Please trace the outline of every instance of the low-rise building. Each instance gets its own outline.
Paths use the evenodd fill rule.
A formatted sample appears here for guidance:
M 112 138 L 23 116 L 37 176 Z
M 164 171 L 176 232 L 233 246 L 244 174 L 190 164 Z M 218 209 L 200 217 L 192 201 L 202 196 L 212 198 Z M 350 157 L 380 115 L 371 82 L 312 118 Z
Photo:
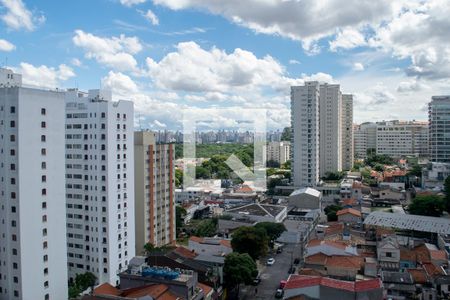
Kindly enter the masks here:
M 349 223 L 360 223 L 361 221 L 361 212 L 355 209 L 351 208 L 346 208 L 336 212 L 337 218 L 338 218 L 338 222 Z
M 189 239 L 188 246 L 189 250 L 199 254 L 203 254 L 217 256 L 224 256 L 232 252 L 231 241 L 227 239 L 214 238 L 191 236 Z
M 224 213 L 225 215 L 229 215 L 236 219 L 245 218 L 251 221 L 256 222 L 272 222 L 281 223 L 287 216 L 287 208 L 286 206 L 253 203 L 226 210 Z
M 394 234 L 388 236 L 384 237 L 379 241 L 377 243 L 377 257 L 380 267 L 385 270 L 398 270 L 400 261 L 400 251 L 399 244 Z
M 292 192 L 289 197 L 289 206 L 298 208 L 307 209 L 323 209 L 321 204 L 322 200 L 322 193 L 315 189 L 308 187 L 304 188 L 298 189 Z
M 442 191 L 444 188 L 444 182 L 447 177 L 450 176 L 450 163 L 432 162 L 427 167 L 422 170 L 422 189 L 429 189 L 438 191 Z

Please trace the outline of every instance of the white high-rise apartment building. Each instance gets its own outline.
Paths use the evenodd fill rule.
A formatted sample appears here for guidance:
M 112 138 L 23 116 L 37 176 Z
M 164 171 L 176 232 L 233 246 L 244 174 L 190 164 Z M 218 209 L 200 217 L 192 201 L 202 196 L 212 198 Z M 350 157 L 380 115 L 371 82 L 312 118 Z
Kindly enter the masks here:
M 320 85 L 319 106 L 319 160 L 319 176 L 322 177 L 331 172 L 342 171 L 342 100 L 342 96 L 339 85 L 335 84 L 329 84 L 325 83 Z
M 432 100 L 429 104 L 429 155 L 432 162 L 450 162 L 450 95 L 445 96 L 433 96 Z
M 169 244 L 174 244 L 176 240 L 175 231 L 175 174 L 174 161 L 175 157 L 174 144 L 156 144 L 155 133 L 147 131 L 134 132 L 135 196 L 135 212 L 136 254 L 142 254 L 146 243 L 151 243 L 153 246 L 158 247 Z
M 73 280 L 77 274 L 89 271 L 97 276 L 99 283 L 109 282 L 114 285 L 118 283 L 118 273 L 126 268 L 129 261 L 135 254 L 134 196 L 133 103 L 129 101 L 112 102 L 110 93 L 99 90 L 91 90 L 86 94 L 75 89 L 71 89 L 66 92 L 66 181 L 68 266 L 69 280 Z
M 387 155 L 395 158 L 412 155 L 423 156 L 428 156 L 428 123 L 417 121 L 402 121 L 394 120 L 392 121 L 385 121 L 373 123 L 365 123 L 355 126 L 354 136 L 355 154 L 355 158 L 367 158 L 366 154 L 369 149 L 373 149 L 377 155 Z
M 67 263 L 66 240 L 65 217 L 64 142 L 64 93 L 21 87 L 21 76 L 6 69 L 0 69 L 0 192 L 0 299 L 5 300 L 22 299 L 26 300 L 67 299 Z
M 294 186 L 302 187 L 311 186 L 315 186 L 319 180 L 319 101 L 320 91 L 318 82 L 306 82 L 304 86 L 295 86 L 291 87 L 291 111 L 292 143 L 293 149 L 291 166 Z
M 353 95 L 347 94 L 343 94 L 342 97 L 342 170 L 352 170 L 354 161 L 353 142 Z
M 266 150 L 267 159 L 268 163 L 269 161 L 273 161 L 280 165 L 280 166 L 290 159 L 290 142 L 286 141 L 283 141 L 279 142 L 268 142 Z

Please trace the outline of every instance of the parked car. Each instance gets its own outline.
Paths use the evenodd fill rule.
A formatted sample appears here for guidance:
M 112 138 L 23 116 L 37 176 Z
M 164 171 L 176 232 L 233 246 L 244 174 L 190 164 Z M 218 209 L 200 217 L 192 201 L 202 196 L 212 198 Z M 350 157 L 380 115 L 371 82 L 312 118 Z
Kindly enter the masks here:
M 277 248 L 276 254 L 277 252 L 277 254 L 282 253 L 282 247 Z
M 261 278 L 259 274 L 253 281 L 253 285 L 257 285 L 261 282 Z
M 279 286 L 280 289 L 283 289 L 285 286 L 287 282 L 286 280 L 281 280 Z
M 293 265 L 298 265 L 300 261 L 300 259 L 299 258 L 295 258 L 293 263 L 295 264 Z
M 273 258 L 269 258 L 267 261 L 267 265 L 270 266 L 274 264 L 275 263 L 275 259 Z
M 284 293 L 283 289 L 277 289 L 275 294 L 275 298 L 282 298 L 284 294 Z

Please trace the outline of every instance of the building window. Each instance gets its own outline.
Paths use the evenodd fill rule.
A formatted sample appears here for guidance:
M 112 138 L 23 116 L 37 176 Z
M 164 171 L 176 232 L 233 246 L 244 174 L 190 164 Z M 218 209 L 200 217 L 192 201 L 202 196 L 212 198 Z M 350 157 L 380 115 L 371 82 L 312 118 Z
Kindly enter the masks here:
M 14 297 L 19 297 L 19 292 L 16 290 L 14 290 Z
M 47 275 L 48 273 L 48 268 L 44 268 L 44 275 Z
M 11 170 L 16 170 L 15 165 L 16 164 L 11 164 L 10 167 Z
M 10 155 L 13 156 L 15 156 L 15 149 L 11 149 L 10 151 Z
M 49 242 L 45 241 L 43 243 L 43 249 L 47 249 L 48 247 L 48 243 Z
M 46 202 L 42 202 L 42 209 L 46 209 L 47 207 L 47 203 Z
M 46 109 L 45 108 L 41 108 L 41 115 L 46 115 Z
M 48 261 L 48 255 L 44 255 L 43 257 L 43 261 L 46 262 Z
M 46 122 L 42 121 L 41 124 L 41 128 L 46 128 Z
M 41 178 L 41 182 L 46 182 L 46 175 L 42 175 Z
M 45 142 L 46 140 L 46 136 L 45 135 L 41 135 L 41 142 Z
M 44 300 L 50 300 L 50 298 L 49 294 L 45 294 Z
M 41 165 L 41 169 L 46 169 L 46 162 L 42 162 Z
M 42 222 L 47 222 L 47 217 L 48 216 L 44 215 L 42 217 Z
M 41 191 L 42 196 L 43 195 L 47 195 L 47 192 L 45 188 L 44 187 Z
M 15 113 L 15 106 L 11 106 L 10 109 L 10 113 Z
M 48 281 L 45 281 L 44 284 L 44 288 L 48 288 L 49 286 L 49 285 Z
M 46 148 L 42 148 L 41 151 L 41 155 L 46 155 Z
M 16 138 L 15 140 L 15 135 L 10 135 L 10 142 L 15 142 Z
M 15 127 L 15 121 L 13 120 L 11 121 L 10 122 L 10 127 L 13 128 Z

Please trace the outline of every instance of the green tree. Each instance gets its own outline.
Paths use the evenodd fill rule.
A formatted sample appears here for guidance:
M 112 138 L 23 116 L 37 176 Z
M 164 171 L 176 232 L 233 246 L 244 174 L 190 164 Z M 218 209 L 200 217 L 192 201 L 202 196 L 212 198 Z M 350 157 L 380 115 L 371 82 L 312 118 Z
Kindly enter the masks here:
M 176 231 L 179 232 L 179 230 L 183 227 L 184 223 L 184 217 L 186 216 L 187 212 L 182 206 L 178 205 L 176 205 Z
M 183 184 L 183 171 L 179 169 L 176 169 L 175 172 L 175 186 L 177 187 L 181 187 Z
M 341 210 L 343 208 L 339 205 L 328 205 L 324 210 L 325 214 L 327 215 L 327 219 L 329 222 L 336 221 L 337 221 L 337 211 Z
M 337 171 L 338 172 L 327 172 L 324 177 L 322 177 L 323 180 L 336 181 L 337 181 L 343 178 L 345 173 Z
M 285 127 L 283 130 L 281 137 L 281 141 L 291 141 L 292 135 L 291 127 Z
M 252 257 L 246 253 L 238 253 L 234 252 L 227 255 L 225 259 L 224 268 L 225 282 L 230 288 L 237 287 L 237 293 L 239 296 L 239 285 L 241 284 L 250 285 L 254 279 L 258 274 L 258 272 L 256 264 Z
M 280 164 L 276 161 L 272 160 L 268 160 L 266 163 L 266 166 L 269 168 L 279 168 L 280 166 Z
M 282 164 L 281 168 L 290 170 L 291 168 L 291 160 L 287 160 L 284 164 Z
M 217 231 L 218 219 L 216 218 L 212 218 L 214 219 L 207 219 L 203 220 L 198 224 L 196 229 L 195 231 L 195 235 L 201 237 L 210 237 L 215 235 Z
M 413 165 L 411 169 L 408 171 L 408 175 L 413 176 L 422 177 L 422 168 L 421 166 L 416 164 L 417 165 Z
M 91 272 L 87 272 L 82 274 L 77 274 L 75 278 L 74 283 L 70 285 L 68 290 L 69 298 L 74 298 L 78 297 L 80 293 L 91 287 L 92 289 L 95 285 L 97 280 L 96 276 L 92 273 Z
M 270 241 L 275 241 L 286 229 L 284 225 L 285 224 L 280 223 L 270 222 L 260 222 L 255 225 L 256 228 L 259 228 L 264 229 Z
M 148 242 L 148 243 L 145 244 L 144 247 L 143 247 L 146 254 L 147 255 L 148 255 L 153 252 L 155 248 L 154 245 Z
M 449 176 L 445 179 L 444 184 L 445 201 L 446 211 L 450 213 L 450 176 Z
M 413 200 L 409 206 L 409 213 L 412 214 L 417 215 L 432 216 L 437 217 L 441 216 L 445 208 L 445 199 L 437 195 L 417 195 Z
M 231 243 L 233 251 L 241 253 L 247 253 L 255 260 L 267 253 L 268 243 L 269 240 L 265 230 L 261 228 L 251 227 L 240 227 L 233 233 Z

